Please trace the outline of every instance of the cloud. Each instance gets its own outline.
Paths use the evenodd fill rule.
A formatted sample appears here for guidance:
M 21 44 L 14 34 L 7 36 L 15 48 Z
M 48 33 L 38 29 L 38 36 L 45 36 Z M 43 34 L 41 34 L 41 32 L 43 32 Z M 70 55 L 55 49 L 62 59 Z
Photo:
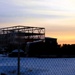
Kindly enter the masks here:
M 1 0 L 0 3 L 0 18 L 2 18 L 0 21 L 0 22 L 13 21 L 11 22 L 15 21 L 15 18 L 17 18 L 16 21 L 20 20 L 19 21 L 22 19 L 23 21 L 23 19 L 27 19 L 30 18 L 28 19 L 33 18 L 31 19 L 35 18 L 40 19 L 38 18 L 44 19 L 42 18 L 49 19 L 54 19 L 52 18 L 56 19 L 55 18 L 59 19 L 60 18 L 61 19 L 62 18 L 75 17 L 74 14 L 75 16 L 74 8 L 75 10 L 75 7 L 72 7 L 75 5 L 72 5 L 73 3 L 74 2 L 70 3 L 70 0 L 8 0 L 4 1 L 6 0 Z

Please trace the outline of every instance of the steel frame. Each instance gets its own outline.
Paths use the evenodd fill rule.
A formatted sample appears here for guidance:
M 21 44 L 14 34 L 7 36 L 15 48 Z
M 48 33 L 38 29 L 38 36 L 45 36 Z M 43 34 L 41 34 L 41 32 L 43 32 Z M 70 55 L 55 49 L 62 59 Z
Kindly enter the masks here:
M 40 40 L 45 41 L 45 28 L 41 27 L 34 27 L 26 26 L 22 26 L 18 25 L 20 26 L 14 26 L 10 27 L 0 28 L 0 46 L 6 46 L 8 44 L 12 44 L 10 43 L 14 44 L 17 44 L 18 43 L 18 39 L 21 44 L 24 43 L 28 42 L 32 42 L 36 40 Z

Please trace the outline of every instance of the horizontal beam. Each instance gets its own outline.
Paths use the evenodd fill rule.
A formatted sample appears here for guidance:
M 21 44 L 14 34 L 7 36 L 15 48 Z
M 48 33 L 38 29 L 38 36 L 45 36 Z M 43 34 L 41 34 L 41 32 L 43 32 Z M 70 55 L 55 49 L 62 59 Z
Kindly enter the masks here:
M 26 29 L 31 28 L 35 28 L 42 29 L 46 29 L 42 27 L 37 27 L 25 26 L 14 26 L 10 27 L 0 28 L 0 30 L 10 30 L 15 29 L 26 28 Z

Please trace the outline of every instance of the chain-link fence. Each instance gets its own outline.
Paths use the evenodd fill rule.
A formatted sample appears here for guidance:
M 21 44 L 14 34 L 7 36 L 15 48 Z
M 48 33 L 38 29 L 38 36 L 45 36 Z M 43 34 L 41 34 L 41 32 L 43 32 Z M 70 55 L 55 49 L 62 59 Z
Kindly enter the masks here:
M 20 66 L 19 64 L 20 68 L 20 73 L 19 71 L 20 74 L 19 75 L 75 75 L 75 63 L 74 65 L 75 61 L 75 58 L 34 58 L 30 57 L 32 58 L 28 57 L 20 57 Z M 18 59 L 17 57 L 8 57 L 7 55 L 1 54 L 0 55 L 0 75 L 18 75 Z

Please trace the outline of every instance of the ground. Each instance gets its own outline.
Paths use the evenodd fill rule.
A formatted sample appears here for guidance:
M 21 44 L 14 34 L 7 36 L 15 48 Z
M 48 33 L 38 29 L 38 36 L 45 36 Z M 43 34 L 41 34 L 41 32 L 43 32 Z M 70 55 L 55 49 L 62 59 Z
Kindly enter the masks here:
M 75 75 L 75 58 L 20 58 L 20 75 Z M 17 58 L 3 57 L 1 55 L 0 60 L 0 73 L 5 73 L 7 75 L 17 75 L 17 61 L 18 59 Z

